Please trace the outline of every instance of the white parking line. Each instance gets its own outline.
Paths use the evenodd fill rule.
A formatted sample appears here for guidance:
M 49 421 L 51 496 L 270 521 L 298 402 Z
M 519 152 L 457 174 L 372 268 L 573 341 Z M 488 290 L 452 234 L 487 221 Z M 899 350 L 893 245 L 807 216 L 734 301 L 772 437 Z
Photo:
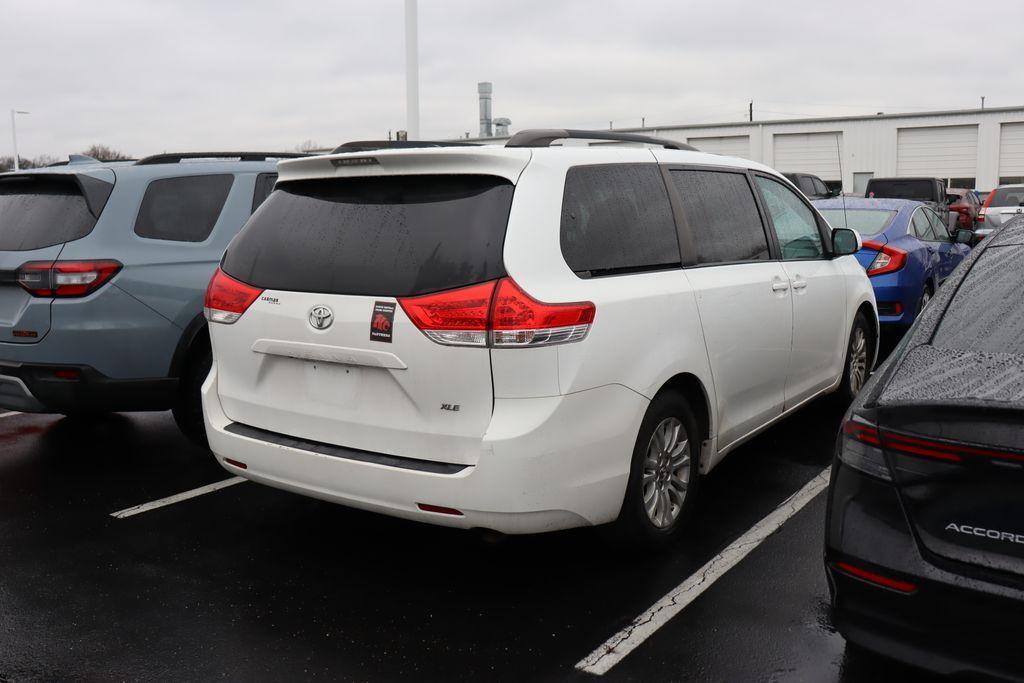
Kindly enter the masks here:
M 122 519 L 203 495 L 246 481 L 244 477 L 236 476 L 228 479 L 153 501 L 134 506 L 126 509 L 111 513 L 112 517 Z
M 627 627 L 613 636 L 576 665 L 577 670 L 596 675 L 603 675 L 640 645 L 673 617 L 684 609 L 760 544 L 783 526 L 785 522 L 798 512 L 828 485 L 831 467 L 823 471 L 720 553 L 639 616 Z
M 12 411 L 8 412 L 0 413 L 0 419 L 22 414 L 22 413 L 15 411 Z

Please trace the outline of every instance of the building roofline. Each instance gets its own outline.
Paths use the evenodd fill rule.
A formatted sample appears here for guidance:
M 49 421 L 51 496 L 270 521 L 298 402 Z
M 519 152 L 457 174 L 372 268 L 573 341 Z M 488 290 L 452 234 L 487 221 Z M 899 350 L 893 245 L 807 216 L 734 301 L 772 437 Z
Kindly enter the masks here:
M 786 119 L 775 119 L 748 121 L 711 122 L 687 124 L 650 125 L 645 127 L 614 128 L 614 132 L 629 133 L 651 133 L 655 131 L 742 127 L 756 126 L 842 122 L 872 120 L 965 115 L 992 114 L 1016 112 L 1024 113 L 1024 105 L 1016 106 L 950 110 L 941 110 L 921 112 L 906 112 L 886 114 L 867 114 L 831 117 L 821 117 Z M 461 138 L 461 140 L 471 142 L 499 142 L 509 138 L 503 137 L 478 138 Z

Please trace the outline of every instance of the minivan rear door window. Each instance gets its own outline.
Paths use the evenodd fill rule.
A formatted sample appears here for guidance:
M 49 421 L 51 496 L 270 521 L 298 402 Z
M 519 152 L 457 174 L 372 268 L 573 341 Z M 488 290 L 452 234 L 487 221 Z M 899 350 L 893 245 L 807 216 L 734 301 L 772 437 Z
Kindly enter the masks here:
M 718 263 L 769 260 L 769 244 L 752 189 L 745 173 L 696 170 L 672 170 L 671 176 L 680 198 L 688 227 L 693 234 L 697 263 L 704 265 Z
M 560 239 L 562 253 L 569 268 L 582 277 L 589 277 L 679 267 L 681 262 L 678 237 L 667 191 L 660 167 L 653 164 L 616 164 L 579 166 L 568 169 L 563 196 Z
M 411 296 L 451 289 L 499 278 L 505 274 L 502 253 L 514 187 L 507 179 L 483 175 L 405 175 L 307 180 L 282 183 L 256 211 L 228 249 L 222 266 L 225 272 L 242 281 L 267 289 L 357 295 Z

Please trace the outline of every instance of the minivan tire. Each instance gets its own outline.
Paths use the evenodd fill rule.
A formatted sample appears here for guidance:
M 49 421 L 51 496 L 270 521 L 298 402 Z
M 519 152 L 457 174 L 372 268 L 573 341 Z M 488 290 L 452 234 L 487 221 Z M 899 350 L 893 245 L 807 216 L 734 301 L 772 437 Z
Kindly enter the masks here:
M 204 346 L 191 355 L 179 380 L 178 395 L 176 402 L 172 408 L 172 414 L 179 429 L 194 443 L 204 449 L 208 447 L 202 404 L 201 388 L 212 367 L 212 353 L 210 348 Z
M 843 377 L 839 388 L 834 397 L 844 408 L 850 404 L 867 381 L 871 373 L 871 365 L 874 358 L 874 341 L 871 334 L 871 329 L 863 312 L 858 312 L 855 317 L 849 338 L 844 363 Z M 854 356 L 860 357 L 861 361 L 854 363 Z
M 652 400 L 641 425 L 632 455 L 630 473 L 623 503 L 615 528 L 622 540 L 629 544 L 651 550 L 659 550 L 668 547 L 681 533 L 691 512 L 700 485 L 699 458 L 704 434 L 685 396 L 669 389 L 660 393 Z M 680 470 L 673 470 L 671 452 L 665 453 L 663 437 L 678 430 L 677 446 L 685 437 L 687 443 L 684 451 L 687 464 L 684 493 L 680 505 L 677 498 L 679 485 L 674 477 Z M 645 502 L 653 492 L 655 498 L 663 496 L 662 501 L 667 500 L 670 508 L 662 517 L 662 525 L 655 522 Z M 656 510 L 652 515 L 659 516 Z

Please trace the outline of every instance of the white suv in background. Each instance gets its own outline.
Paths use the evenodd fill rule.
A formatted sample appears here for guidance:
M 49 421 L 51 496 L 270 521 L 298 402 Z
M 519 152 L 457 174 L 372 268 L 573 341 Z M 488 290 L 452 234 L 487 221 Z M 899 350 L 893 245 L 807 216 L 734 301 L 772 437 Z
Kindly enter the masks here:
M 797 189 L 776 172 L 753 162 L 694 151 L 679 143 L 619 134 L 563 130 L 520 132 L 504 146 L 369 150 L 282 162 L 278 186 L 230 246 L 206 294 L 215 364 L 203 388 L 209 445 L 226 469 L 254 481 L 350 506 L 441 525 L 530 533 L 617 521 L 638 541 L 665 542 L 679 529 L 705 474 L 741 443 L 816 397 L 838 390 L 850 400 L 874 364 L 878 325 L 872 287 L 853 255 L 861 245 L 855 232 L 830 229 Z M 659 145 L 548 146 L 554 139 L 583 137 Z

